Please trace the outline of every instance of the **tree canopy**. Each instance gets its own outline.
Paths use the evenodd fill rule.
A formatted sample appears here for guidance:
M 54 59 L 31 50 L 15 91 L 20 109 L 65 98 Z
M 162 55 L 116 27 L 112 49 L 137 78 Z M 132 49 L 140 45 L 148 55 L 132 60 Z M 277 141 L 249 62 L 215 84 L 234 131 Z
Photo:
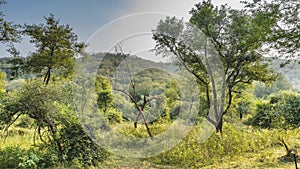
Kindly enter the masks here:
M 273 0 L 269 1 L 255 0 L 256 1 L 244 2 L 246 4 L 246 8 L 254 15 L 258 15 L 265 16 L 265 21 L 272 21 L 273 23 L 271 27 L 271 31 L 270 35 L 266 38 L 266 47 L 267 51 L 271 51 L 271 55 L 278 57 L 283 58 L 289 61 L 296 58 L 299 58 L 300 54 L 300 20 L 299 14 L 300 12 L 300 5 L 298 0 Z
M 30 42 L 34 44 L 37 50 L 31 54 L 27 61 L 27 66 L 29 70 L 35 73 L 42 74 L 44 75 L 44 83 L 48 84 L 51 76 L 51 72 L 53 72 L 55 76 L 65 77 L 64 78 L 68 77 L 72 74 L 75 61 L 75 54 L 82 51 L 85 45 L 82 43 L 78 42 L 78 38 L 69 25 L 61 25 L 58 20 L 53 17 L 55 16 L 51 14 L 49 17 L 45 17 L 46 24 L 35 25 L 24 25 L 24 33 L 31 37 Z
M 192 16 L 190 20 L 190 24 L 186 25 L 183 21 L 175 18 L 166 18 L 166 20 L 159 22 L 157 29 L 153 31 L 153 37 L 156 42 L 156 49 L 158 53 L 173 54 L 174 58 L 179 61 L 198 79 L 200 84 L 205 86 L 208 105 L 211 105 L 211 97 L 208 91 L 214 85 L 211 76 L 210 71 L 216 65 L 208 66 L 202 58 L 206 54 L 200 46 L 208 47 L 203 43 L 207 40 L 213 45 L 208 49 L 217 51 L 213 55 L 217 55 L 221 61 L 226 81 L 226 92 L 227 96 L 226 107 L 219 109 L 220 119 L 227 113 L 230 108 L 232 102 L 233 94 L 240 91 L 238 86 L 250 84 L 255 81 L 260 81 L 265 82 L 274 80 L 276 76 L 275 72 L 268 68 L 268 64 L 263 61 L 263 56 L 256 51 L 261 48 L 265 39 L 271 30 L 265 22 L 260 23 L 260 16 L 253 16 L 249 15 L 243 10 L 236 10 L 224 5 L 219 8 L 214 6 L 210 1 L 203 1 L 202 3 L 198 3 L 190 12 Z M 207 119 L 216 126 L 217 131 L 221 131 L 222 127 L 222 122 Z M 204 34 L 201 40 L 201 33 Z M 226 102 L 224 98 L 222 102 Z M 272 22 L 267 24 L 272 24 Z

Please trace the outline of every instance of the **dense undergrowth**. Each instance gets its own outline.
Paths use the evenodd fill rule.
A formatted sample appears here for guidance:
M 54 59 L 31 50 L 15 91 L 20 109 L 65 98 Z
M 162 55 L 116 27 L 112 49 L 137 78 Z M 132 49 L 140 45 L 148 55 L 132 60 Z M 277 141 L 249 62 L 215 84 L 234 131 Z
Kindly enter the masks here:
M 283 131 L 277 130 L 257 129 L 250 126 L 246 126 L 241 124 L 230 125 L 225 123 L 223 135 L 214 132 L 207 140 L 201 140 L 199 137 L 203 129 L 194 127 L 185 138 L 177 145 L 171 149 L 157 156 L 140 159 L 132 159 L 111 154 L 107 159 L 98 162 L 96 166 L 87 166 L 79 162 L 81 157 L 77 157 L 68 163 L 60 163 L 56 155 L 47 150 L 43 150 L 36 145 L 40 144 L 33 145 L 33 139 L 34 131 L 30 129 L 26 129 L 15 127 L 10 130 L 4 143 L 4 137 L 7 133 L 3 133 L 1 141 L 0 158 L 0 167 L 5 168 L 70 168 L 106 168 L 189 168 L 290 168 L 294 167 L 293 160 L 284 159 L 285 151 L 283 146 L 278 139 L 278 135 Z M 286 139 L 288 144 L 293 147 L 299 149 L 300 145 L 300 136 L 299 129 L 286 131 Z M 126 124 L 120 130 L 124 134 L 130 134 L 134 137 L 147 137 L 146 129 L 144 131 L 144 126 L 140 126 L 136 131 L 132 130 L 131 124 Z M 157 134 L 165 129 L 169 125 L 155 125 L 151 128 L 153 132 Z

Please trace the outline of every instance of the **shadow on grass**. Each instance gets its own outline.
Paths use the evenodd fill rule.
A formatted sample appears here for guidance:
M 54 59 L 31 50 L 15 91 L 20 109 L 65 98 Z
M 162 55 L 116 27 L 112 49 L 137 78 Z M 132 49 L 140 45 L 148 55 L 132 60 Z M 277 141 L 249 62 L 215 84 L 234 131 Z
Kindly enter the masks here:
M 282 163 L 293 163 L 295 164 L 295 168 L 298 169 L 299 169 L 299 164 L 300 166 L 299 162 L 300 160 L 299 155 L 290 153 L 288 154 L 287 154 L 278 158 L 278 161 Z

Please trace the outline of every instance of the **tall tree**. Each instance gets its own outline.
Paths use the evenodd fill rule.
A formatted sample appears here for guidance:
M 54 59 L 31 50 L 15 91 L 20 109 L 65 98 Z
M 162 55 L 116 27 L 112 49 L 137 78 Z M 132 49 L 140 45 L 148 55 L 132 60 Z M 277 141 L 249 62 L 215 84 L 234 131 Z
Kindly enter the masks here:
M 55 19 L 52 13 L 49 17 L 45 17 L 46 24 L 42 24 L 38 25 L 35 24 L 31 25 L 24 25 L 24 33 L 31 37 L 30 43 L 35 43 L 36 51 L 32 53 L 28 60 L 28 66 L 31 71 L 38 73 L 44 74 L 44 81 L 47 85 L 49 83 L 52 72 L 63 77 L 68 77 L 73 72 L 73 68 L 75 63 L 75 54 L 83 49 L 85 45 L 82 43 L 78 42 L 78 38 L 69 25 L 63 25 L 59 24 L 59 20 Z
M 185 25 L 183 21 L 175 18 L 168 18 L 158 24 L 157 29 L 153 31 L 153 37 L 156 41 L 156 49 L 158 53 L 162 53 L 169 57 L 171 53 L 177 61 L 180 61 L 189 72 L 193 74 L 200 84 L 206 88 L 207 108 L 209 109 L 210 105 L 214 105 L 215 116 L 211 118 L 207 112 L 207 120 L 211 122 L 216 128 L 217 132 L 222 132 L 223 117 L 229 110 L 231 106 L 234 93 L 238 93 L 241 84 L 250 84 L 254 81 L 271 81 L 275 79 L 275 75 L 273 71 L 268 69 L 267 64 L 263 62 L 262 55 L 255 51 L 261 47 L 264 40 L 270 31 L 270 25 L 274 22 L 267 22 L 261 19 L 262 15 L 254 16 L 247 15 L 246 11 L 242 10 L 236 10 L 232 9 L 226 5 L 222 5 L 220 8 L 214 7 L 210 0 L 196 4 L 190 12 L 192 16 L 190 20 L 190 24 Z M 216 70 L 215 65 L 209 65 L 207 60 L 210 55 L 218 55 L 221 61 L 224 71 L 224 77 L 227 81 L 225 86 L 227 97 L 226 101 L 222 97 L 217 100 L 216 90 L 216 84 L 219 79 L 211 78 Z M 221 105 L 218 109 L 215 104 L 216 99 Z M 214 54 L 213 50 L 217 51 Z

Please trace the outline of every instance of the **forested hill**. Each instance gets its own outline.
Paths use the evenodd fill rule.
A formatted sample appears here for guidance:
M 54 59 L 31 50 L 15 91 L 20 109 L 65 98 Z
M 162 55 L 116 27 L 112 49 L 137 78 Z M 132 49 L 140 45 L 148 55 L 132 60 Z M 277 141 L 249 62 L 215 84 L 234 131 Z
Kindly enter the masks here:
M 93 66 L 97 65 L 99 70 L 98 70 L 101 75 L 108 77 L 113 77 L 113 72 L 115 72 L 122 63 L 122 65 L 126 64 L 127 68 L 123 70 L 128 71 L 135 72 L 138 70 L 142 70 L 146 68 L 160 68 L 167 71 L 172 72 L 176 71 L 178 68 L 171 63 L 158 62 L 158 63 L 135 56 L 123 54 L 103 53 L 98 53 L 96 54 L 92 54 L 89 59 L 88 64 L 87 66 L 88 70 L 90 66 L 91 70 Z M 26 69 L 26 58 L 20 59 L 16 62 L 13 58 L 3 57 L 5 58 L 0 58 L 1 71 L 5 72 L 8 80 L 14 79 L 17 71 L 19 78 L 24 78 L 29 74 Z M 83 59 L 79 58 L 78 60 Z
M 159 67 L 165 70 L 172 72 L 176 71 L 177 67 L 171 63 L 167 63 L 161 62 L 158 63 L 135 56 L 131 56 L 123 54 L 99 53 L 91 55 L 93 61 L 90 61 L 99 65 L 99 73 L 108 77 L 112 77 L 114 75 L 111 73 L 115 72 L 119 65 L 123 62 L 123 64 L 126 62 L 130 63 L 127 68 L 129 70 L 134 71 L 152 67 Z M 296 61 L 292 61 L 283 67 L 280 66 L 285 62 L 284 60 L 272 59 L 270 67 L 277 71 L 281 73 L 285 76 L 286 80 L 293 84 L 293 88 L 300 89 L 300 80 L 299 76 L 300 72 L 300 64 Z M 7 78 L 8 80 L 12 79 L 14 75 L 14 71 L 19 71 L 19 75 L 21 75 L 21 78 L 26 76 L 23 69 L 22 64 L 13 62 L 13 58 L 3 57 L 5 58 L 0 58 L 1 71 L 6 72 Z M 22 61 L 26 62 L 26 58 Z M 269 60 L 271 59 L 266 59 Z
M 286 80 L 292 84 L 294 88 L 299 90 L 300 88 L 300 76 L 299 78 L 300 71 L 300 67 L 299 60 L 293 60 L 286 64 L 283 63 L 286 63 L 286 60 L 281 60 L 275 59 L 273 60 L 272 61 L 272 65 L 271 63 L 270 67 L 279 72 L 286 78 Z

